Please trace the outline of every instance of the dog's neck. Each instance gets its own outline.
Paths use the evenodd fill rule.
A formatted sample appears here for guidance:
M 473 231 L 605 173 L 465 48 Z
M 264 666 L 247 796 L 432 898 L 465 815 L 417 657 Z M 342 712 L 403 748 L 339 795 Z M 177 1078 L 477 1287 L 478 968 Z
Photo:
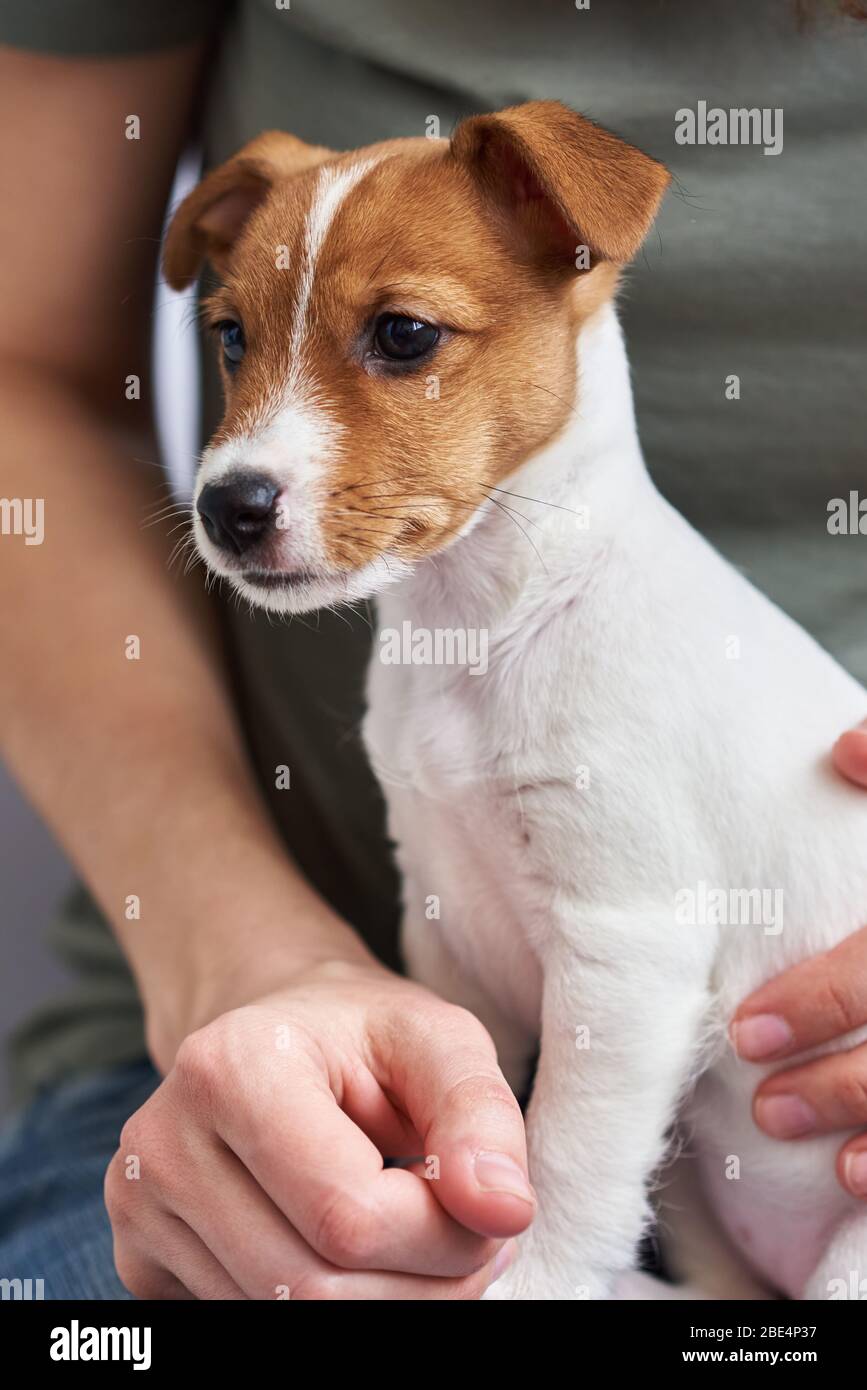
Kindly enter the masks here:
M 581 572 L 597 566 L 615 528 L 621 526 L 630 513 L 654 494 L 646 471 L 636 429 L 628 362 L 623 337 L 613 304 L 604 305 L 582 328 L 577 341 L 578 376 L 574 407 L 559 435 L 502 482 L 479 511 L 465 534 L 445 551 L 423 562 L 380 599 L 380 611 L 399 609 L 428 626 L 490 624 L 503 619 L 530 589 L 539 597 L 560 581 L 580 582 Z

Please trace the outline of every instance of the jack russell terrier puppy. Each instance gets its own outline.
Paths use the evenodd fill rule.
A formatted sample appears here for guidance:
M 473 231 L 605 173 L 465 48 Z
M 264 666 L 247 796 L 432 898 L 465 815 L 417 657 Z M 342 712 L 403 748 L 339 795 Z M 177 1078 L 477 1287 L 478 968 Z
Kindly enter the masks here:
M 163 253 L 168 283 L 187 287 L 207 258 L 222 282 L 206 309 L 222 341 L 226 415 L 203 457 L 195 494 L 194 538 L 208 566 L 256 606 L 284 615 L 376 596 L 382 638 L 406 637 L 411 660 L 372 659 L 365 741 L 385 790 L 405 888 L 404 952 L 412 975 L 488 1024 L 510 1083 L 520 1092 L 540 1038 L 541 1051 L 526 1123 L 538 1213 L 512 1265 L 486 1296 L 499 1300 L 666 1296 L 667 1287 L 633 1273 L 653 1184 L 675 1194 L 663 1222 L 683 1296 L 828 1298 L 834 1280 L 867 1275 L 867 1210 L 837 1184 L 834 1135 L 785 1146 L 761 1134 L 750 1116 L 757 1069 L 737 1061 L 724 1028 L 737 1003 L 768 978 L 867 923 L 867 798 L 831 773 L 825 750 L 866 712 L 867 694 L 808 636 L 728 565 L 653 489 L 636 434 L 626 354 L 613 303 L 622 267 L 639 251 L 670 178 L 659 163 L 556 102 L 535 102 L 463 121 L 451 140 L 398 139 L 342 154 L 269 131 L 207 176 L 178 209 Z M 485 662 L 428 662 L 424 643 L 460 652 L 460 634 L 485 639 Z M 672 1182 L 658 1174 L 675 1135 L 682 1157 Z

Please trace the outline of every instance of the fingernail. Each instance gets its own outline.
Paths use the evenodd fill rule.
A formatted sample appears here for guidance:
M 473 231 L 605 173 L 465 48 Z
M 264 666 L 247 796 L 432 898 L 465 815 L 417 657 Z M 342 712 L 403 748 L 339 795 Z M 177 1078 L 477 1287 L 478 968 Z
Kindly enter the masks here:
M 861 1196 L 867 1196 L 867 1150 L 862 1150 L 853 1153 L 847 1154 L 844 1163 L 844 1178 L 847 1186 L 854 1195 Z
M 756 1119 L 760 1127 L 773 1138 L 788 1139 L 802 1136 L 814 1131 L 817 1126 L 817 1117 L 815 1111 L 800 1096 L 793 1094 L 779 1094 L 758 1099 L 756 1103 Z
M 490 1283 L 495 1283 L 512 1263 L 517 1249 L 517 1242 L 512 1238 L 502 1246 L 494 1261 Z
M 745 1060 L 760 1061 L 780 1053 L 790 1046 L 794 1039 L 793 1031 L 783 1017 L 767 1014 L 759 1014 L 732 1024 L 731 1029 L 732 1043 L 738 1055 Z
M 523 1171 L 513 1159 L 504 1154 L 492 1152 L 483 1152 L 476 1155 L 474 1163 L 477 1184 L 482 1191 L 503 1193 L 531 1203 L 535 1200 Z

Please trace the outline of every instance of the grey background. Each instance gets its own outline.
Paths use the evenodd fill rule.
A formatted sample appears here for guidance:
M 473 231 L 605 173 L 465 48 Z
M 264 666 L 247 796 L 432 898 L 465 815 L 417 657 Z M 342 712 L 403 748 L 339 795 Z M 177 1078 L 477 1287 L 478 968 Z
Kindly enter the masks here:
M 3 1037 L 41 1000 L 62 987 L 67 977 L 61 966 L 51 957 L 44 944 L 44 932 L 57 901 L 71 878 L 71 868 L 36 815 L 19 795 L 17 789 L 0 764 L 0 1027 Z M 5 1059 L 0 1084 L 0 1113 L 9 1105 Z

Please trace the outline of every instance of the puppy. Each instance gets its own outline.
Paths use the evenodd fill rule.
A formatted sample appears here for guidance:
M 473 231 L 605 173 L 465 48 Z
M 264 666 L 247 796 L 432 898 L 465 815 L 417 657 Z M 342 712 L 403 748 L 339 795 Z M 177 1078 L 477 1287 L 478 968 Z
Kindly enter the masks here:
M 708 1296 L 828 1297 L 833 1279 L 867 1275 L 867 1210 L 844 1193 L 834 1177 L 834 1136 L 783 1146 L 757 1131 L 749 1108 L 758 1070 L 737 1062 L 723 1027 L 739 1000 L 770 976 L 867 923 L 867 799 L 830 773 L 825 750 L 867 707 L 866 692 L 699 537 L 651 486 L 636 435 L 626 355 L 613 304 L 619 276 L 646 236 L 669 179 L 662 165 L 555 102 L 536 102 L 464 121 L 450 140 L 403 139 L 341 154 L 271 131 L 205 178 L 179 208 L 166 238 L 165 273 L 174 287 L 189 285 L 207 258 L 223 282 L 206 307 L 222 343 L 226 415 L 203 457 L 196 488 L 195 542 L 208 565 L 257 606 L 288 615 L 377 595 L 380 631 L 371 667 L 365 742 L 384 786 L 405 888 L 404 952 L 412 974 L 487 1023 L 512 1086 L 521 1090 L 539 1038 L 542 1045 L 527 1122 L 538 1214 L 492 1299 L 601 1298 L 647 1294 L 628 1278 L 648 1215 L 648 1192 L 678 1121 L 682 1150 L 672 1260 Z

